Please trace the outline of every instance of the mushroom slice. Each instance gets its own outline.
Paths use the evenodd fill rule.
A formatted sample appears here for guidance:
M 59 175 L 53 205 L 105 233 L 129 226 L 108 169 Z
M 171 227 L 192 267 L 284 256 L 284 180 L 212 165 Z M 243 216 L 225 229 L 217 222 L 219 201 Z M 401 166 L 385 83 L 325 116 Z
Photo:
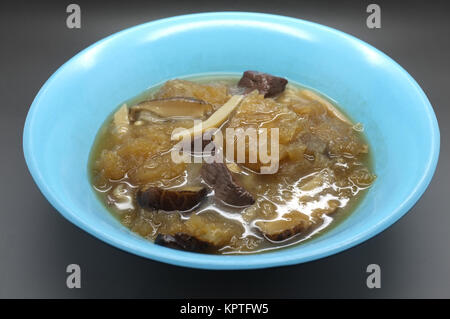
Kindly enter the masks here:
M 200 100 L 192 98 L 180 97 L 174 97 L 172 98 L 156 99 L 144 101 L 131 108 L 132 112 L 134 113 L 145 110 L 145 111 L 149 111 L 162 118 L 175 117 L 200 118 L 204 117 L 208 113 L 213 109 L 212 105 Z
M 246 190 L 238 184 L 227 167 L 224 163 L 215 163 L 203 163 L 201 171 L 201 175 L 204 180 L 214 191 L 217 198 L 230 205 L 242 207 L 249 206 L 255 203 L 253 196 Z
M 301 213 L 297 211 L 292 211 L 282 216 L 282 219 L 278 219 L 270 221 L 260 221 L 256 222 L 256 226 L 258 226 L 264 235 L 269 239 L 273 241 L 282 241 L 287 239 L 293 236 L 306 230 L 310 227 L 312 223 L 307 215 Z
M 140 206 L 145 209 L 159 209 L 167 211 L 188 211 L 197 206 L 206 195 L 207 191 L 205 187 L 201 186 L 194 186 L 172 189 L 166 189 L 152 186 L 138 191 L 137 196 L 137 201 Z
M 173 235 L 165 234 L 158 234 L 155 240 L 155 244 L 175 249 L 190 251 L 195 252 L 206 252 L 213 249 L 212 245 L 204 241 L 198 239 L 190 235 L 183 233 L 177 233 Z
M 222 106 L 213 113 L 209 118 L 194 126 L 189 129 L 184 130 L 176 133 L 172 135 L 172 140 L 178 140 L 183 138 L 186 136 L 195 136 L 201 134 L 206 131 L 215 128 L 219 128 L 221 124 L 225 121 L 234 109 L 238 106 L 242 99 L 244 95 L 234 95 Z
M 128 112 L 128 108 L 126 104 L 123 104 L 114 114 L 113 118 L 113 122 L 116 128 L 119 133 L 123 133 L 127 131 L 128 129 L 129 121 Z
M 130 116 L 131 122 L 135 125 L 140 125 L 144 122 L 157 123 L 166 122 L 171 119 L 165 118 L 163 118 L 150 111 L 142 109 L 131 108 L 130 111 Z
M 353 126 L 353 123 L 339 110 L 332 104 L 328 101 L 317 94 L 309 90 L 305 89 L 301 90 L 302 95 L 309 99 L 314 100 L 326 107 L 329 112 L 342 121 L 348 124 Z

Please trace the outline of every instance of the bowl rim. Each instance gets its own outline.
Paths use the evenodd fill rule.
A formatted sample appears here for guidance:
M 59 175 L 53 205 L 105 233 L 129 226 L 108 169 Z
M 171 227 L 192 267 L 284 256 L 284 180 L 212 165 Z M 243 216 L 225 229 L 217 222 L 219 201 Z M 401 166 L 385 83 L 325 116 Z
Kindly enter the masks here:
M 440 146 L 440 134 L 437 119 L 430 103 L 422 89 L 409 73 L 390 57 L 369 44 L 351 35 L 327 26 L 297 18 L 279 15 L 263 13 L 234 11 L 230 12 L 215 12 L 197 13 L 170 17 L 156 20 L 137 25 L 112 34 L 98 41 L 79 52 L 56 70 L 45 83 L 39 91 L 31 105 L 26 118 L 23 134 L 23 149 L 25 160 L 31 175 L 41 192 L 59 213 L 72 223 L 97 238 L 115 247 L 140 256 L 154 260 L 185 267 L 216 270 L 225 269 L 231 270 L 246 269 L 255 269 L 298 264 L 326 257 L 340 252 L 357 245 L 375 236 L 393 224 L 410 210 L 426 190 L 433 176 L 438 162 Z M 360 233 L 349 238 L 344 242 L 335 243 L 319 250 L 315 250 L 301 256 L 294 254 L 287 256 L 277 256 L 276 251 L 261 254 L 241 255 L 210 255 L 181 251 L 159 246 L 153 245 L 153 249 L 141 249 L 131 245 L 125 241 L 119 240 L 107 232 L 94 227 L 78 218 L 71 209 L 66 208 L 55 193 L 48 187 L 39 168 L 37 161 L 32 152 L 33 144 L 31 136 L 35 117 L 38 112 L 41 98 L 47 91 L 56 76 L 78 57 L 112 39 L 126 33 L 167 23 L 182 23 L 188 21 L 197 21 L 207 18 L 232 18 L 232 17 L 246 21 L 269 20 L 274 23 L 296 23 L 300 26 L 305 25 L 330 33 L 354 42 L 373 52 L 392 64 L 396 71 L 404 74 L 421 101 L 431 130 L 430 135 L 430 141 L 431 151 L 429 155 L 419 182 L 399 206 L 383 219 L 369 227 Z

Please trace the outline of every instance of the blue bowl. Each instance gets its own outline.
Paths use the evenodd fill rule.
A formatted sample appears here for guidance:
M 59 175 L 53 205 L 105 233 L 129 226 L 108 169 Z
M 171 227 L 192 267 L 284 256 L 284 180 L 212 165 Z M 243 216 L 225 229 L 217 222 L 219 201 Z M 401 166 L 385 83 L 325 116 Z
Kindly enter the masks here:
M 103 39 L 75 56 L 56 71 L 40 90 L 29 111 L 24 129 L 23 148 L 28 167 L 39 188 L 54 207 L 71 222 L 105 242 L 132 253 L 155 260 L 188 267 L 212 269 L 239 269 L 260 268 L 301 263 L 334 254 L 365 241 L 390 226 L 408 211 L 424 192 L 431 179 L 437 163 L 439 151 L 439 129 L 433 109 L 423 91 L 409 74 L 389 57 L 371 46 L 349 35 L 318 24 L 281 16 L 252 13 L 227 12 L 186 15 L 151 22 L 128 29 Z M 97 132 L 108 115 L 122 102 L 154 85 L 173 78 L 196 74 L 240 72 L 253 69 L 282 76 L 322 92 L 336 101 L 357 122 L 363 123 L 375 157 L 375 171 L 378 178 L 354 213 L 332 230 L 306 243 L 281 250 L 262 254 L 231 256 L 207 255 L 175 250 L 156 245 L 132 233 L 113 218 L 95 195 L 88 178 L 88 157 Z

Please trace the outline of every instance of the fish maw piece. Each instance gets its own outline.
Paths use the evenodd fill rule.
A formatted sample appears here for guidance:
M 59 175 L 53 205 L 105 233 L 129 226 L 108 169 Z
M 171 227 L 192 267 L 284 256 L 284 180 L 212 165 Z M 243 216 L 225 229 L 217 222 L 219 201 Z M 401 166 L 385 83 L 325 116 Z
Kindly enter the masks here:
M 256 226 L 258 226 L 263 234 L 269 239 L 273 241 L 282 241 L 287 239 L 299 233 L 306 231 L 312 224 L 308 216 L 304 214 L 297 211 L 292 211 L 282 216 L 282 219 L 278 219 L 271 221 L 260 221 L 256 222 Z
M 330 168 L 325 168 L 320 171 L 312 174 L 312 178 L 308 180 L 305 184 L 301 185 L 300 188 L 303 192 L 308 192 L 312 194 L 315 194 L 321 191 L 325 188 L 331 187 L 336 180 L 335 174 Z
M 305 89 L 303 89 L 302 91 L 301 89 L 301 94 L 305 97 L 312 100 L 316 101 L 326 107 L 328 111 L 332 114 L 337 118 L 343 122 L 350 125 L 353 125 L 351 121 L 339 110 L 332 104 L 324 98 L 313 92 L 309 90 Z
M 219 107 L 225 103 L 229 98 L 227 86 L 223 84 L 203 84 L 191 81 L 177 79 L 166 82 L 155 95 L 155 98 L 162 98 L 185 97 L 193 98 L 201 100 L 213 105 L 215 110 L 218 106 Z
M 137 196 L 137 201 L 140 206 L 145 209 L 159 209 L 167 211 L 188 211 L 197 206 L 206 195 L 207 193 L 206 188 L 201 186 L 193 186 L 191 187 L 186 187 L 178 189 L 166 189 L 158 187 L 151 187 L 138 191 Z
M 272 97 L 279 94 L 283 92 L 288 82 L 286 79 L 279 77 L 274 76 L 269 74 L 255 71 L 245 71 L 242 77 L 238 83 L 238 87 L 242 87 L 247 88 L 247 93 L 255 89 L 259 91 L 259 93 L 264 95 L 264 97 Z
M 200 212 L 202 213 L 194 213 L 190 215 L 189 219 L 185 221 L 184 228 L 182 232 L 194 237 L 199 240 L 208 243 L 212 246 L 218 248 L 228 245 L 234 236 L 242 236 L 244 229 L 241 223 L 227 219 L 216 213 Z
M 214 191 L 217 198 L 230 205 L 242 207 L 249 206 L 255 203 L 253 196 L 246 190 L 236 182 L 225 163 L 215 163 L 203 163 L 201 171 L 201 176 L 205 181 Z
M 302 142 L 306 147 L 305 153 L 306 153 L 310 155 L 315 155 L 316 153 L 320 153 L 325 154 L 325 153 L 327 149 L 327 142 L 315 135 L 310 133 L 305 133 L 300 136 L 301 143 Z
M 170 248 L 189 251 L 194 252 L 206 252 L 212 250 L 214 247 L 210 244 L 206 242 L 200 240 L 194 237 L 184 233 L 177 233 L 173 235 L 165 234 L 158 234 L 156 238 L 154 243 L 158 245 L 164 246 Z

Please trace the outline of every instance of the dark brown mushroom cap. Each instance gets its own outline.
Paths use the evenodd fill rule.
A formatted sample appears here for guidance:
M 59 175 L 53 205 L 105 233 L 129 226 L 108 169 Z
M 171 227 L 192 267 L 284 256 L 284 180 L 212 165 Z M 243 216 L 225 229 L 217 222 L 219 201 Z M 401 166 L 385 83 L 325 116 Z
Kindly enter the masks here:
M 195 252 L 206 252 L 212 250 L 214 247 L 210 244 L 204 241 L 198 239 L 190 235 L 183 233 L 176 233 L 175 235 L 163 234 L 158 234 L 155 240 L 155 244 L 175 249 L 190 251 Z
M 225 164 L 213 162 L 214 163 L 203 163 L 201 171 L 201 175 L 204 180 L 214 191 L 217 198 L 230 205 L 235 206 L 248 206 L 255 203 L 253 196 L 246 190 L 238 184 Z
M 165 189 L 158 187 L 149 187 L 138 191 L 137 196 L 137 201 L 140 206 L 145 209 L 159 209 L 167 211 L 187 211 L 197 206 L 206 195 L 207 191 L 205 187 L 200 186 L 196 187 L 187 187 L 180 189 Z
M 286 79 L 279 77 L 274 76 L 269 74 L 255 71 L 245 71 L 242 77 L 238 83 L 238 87 L 242 87 L 246 88 L 247 93 L 256 89 L 259 93 L 264 95 L 264 97 L 272 97 L 279 94 L 283 92 L 288 82 Z

